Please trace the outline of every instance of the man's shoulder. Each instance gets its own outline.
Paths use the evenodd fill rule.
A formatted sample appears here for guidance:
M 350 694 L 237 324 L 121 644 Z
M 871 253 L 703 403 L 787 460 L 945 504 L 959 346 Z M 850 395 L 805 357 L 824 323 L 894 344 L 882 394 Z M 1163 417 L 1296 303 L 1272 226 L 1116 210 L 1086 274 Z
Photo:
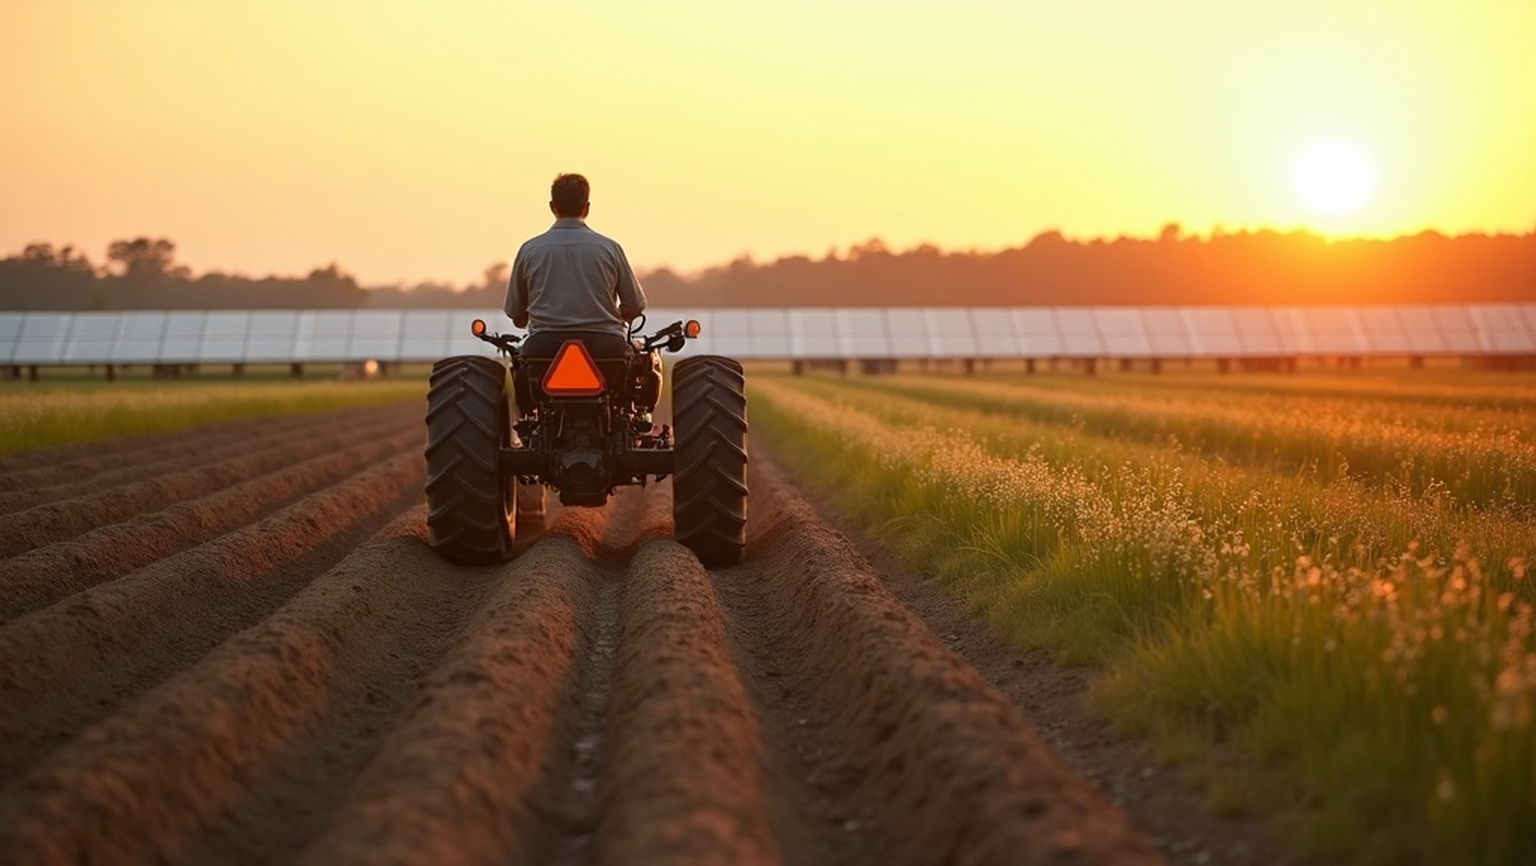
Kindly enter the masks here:
M 618 246 L 617 241 L 610 237 L 584 224 L 584 229 L 583 236 L 591 241 L 605 245 Z

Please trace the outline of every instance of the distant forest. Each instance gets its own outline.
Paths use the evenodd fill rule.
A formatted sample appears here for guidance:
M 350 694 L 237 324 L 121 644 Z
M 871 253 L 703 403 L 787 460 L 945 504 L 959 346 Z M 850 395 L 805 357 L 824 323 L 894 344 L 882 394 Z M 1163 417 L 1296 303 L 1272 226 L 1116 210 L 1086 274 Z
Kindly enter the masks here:
M 1215 305 L 1536 302 L 1536 233 L 1450 236 L 1430 232 L 1390 239 L 1328 240 L 1308 233 L 1263 231 L 1191 237 L 1170 223 L 1157 238 L 1070 239 L 1055 231 L 1044 232 L 1021 246 L 994 252 L 946 252 L 928 245 L 895 252 L 877 239 L 816 259 L 797 255 L 759 264 L 748 257 L 689 276 L 662 269 L 639 274 L 652 306 L 691 308 L 767 306 L 884 306 Z M 175 244 L 167 239 L 138 238 L 111 243 L 100 266 L 72 247 L 38 243 L 0 261 L 0 310 L 65 310 L 456 307 L 491 310 L 501 308 L 508 270 L 504 262 L 489 266 L 479 286 L 364 287 L 334 262 L 302 277 L 251 277 L 213 272 L 197 275 L 175 262 Z

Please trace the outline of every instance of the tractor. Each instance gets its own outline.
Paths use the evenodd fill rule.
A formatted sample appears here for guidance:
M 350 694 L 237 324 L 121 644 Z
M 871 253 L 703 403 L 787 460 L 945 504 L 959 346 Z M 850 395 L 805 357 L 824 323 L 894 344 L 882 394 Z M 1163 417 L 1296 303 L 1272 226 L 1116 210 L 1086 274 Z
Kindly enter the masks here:
M 489 333 L 484 320 L 473 320 L 471 333 L 497 348 L 497 357 L 461 355 L 440 360 L 432 369 L 427 400 L 426 493 L 429 543 L 442 557 L 457 564 L 478 565 L 504 561 L 512 556 L 515 542 L 542 531 L 547 491 L 553 490 L 563 506 L 600 507 L 620 487 L 673 477 L 674 537 L 708 566 L 723 566 L 742 560 L 745 548 L 747 433 L 744 373 L 739 362 L 709 354 L 681 359 L 671 369 L 672 422 L 656 426 L 652 416 L 663 391 L 662 352 L 677 353 L 701 332 L 697 320 L 679 321 L 643 337 L 644 315 L 630 324 L 625 357 L 594 357 L 579 336 L 565 341 L 553 357 L 529 357 L 518 349 L 518 335 Z

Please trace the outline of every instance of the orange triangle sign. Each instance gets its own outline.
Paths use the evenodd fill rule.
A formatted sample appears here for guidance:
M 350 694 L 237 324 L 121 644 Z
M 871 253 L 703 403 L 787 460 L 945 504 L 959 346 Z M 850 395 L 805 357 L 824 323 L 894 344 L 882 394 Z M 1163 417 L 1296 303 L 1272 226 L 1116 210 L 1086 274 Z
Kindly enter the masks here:
M 604 384 L 601 374 L 582 342 L 578 340 L 568 340 L 563 344 L 543 379 L 541 384 L 544 391 L 551 396 L 595 396 L 603 392 Z

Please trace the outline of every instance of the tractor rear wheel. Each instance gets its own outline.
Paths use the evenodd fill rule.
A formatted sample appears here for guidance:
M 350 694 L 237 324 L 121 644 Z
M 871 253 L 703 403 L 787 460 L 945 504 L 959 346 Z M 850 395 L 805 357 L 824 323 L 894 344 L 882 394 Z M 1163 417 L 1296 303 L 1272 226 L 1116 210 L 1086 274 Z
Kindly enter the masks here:
M 511 443 L 511 404 L 507 370 L 498 360 L 480 356 L 456 356 L 437 362 L 431 373 L 427 402 L 426 491 L 429 543 L 443 557 L 455 563 L 471 565 L 501 562 L 510 556 L 514 536 L 517 493 L 517 476 L 499 472 L 499 450 Z
M 674 530 L 676 539 L 694 552 L 705 565 L 723 565 L 741 561 L 745 551 L 747 436 L 746 404 L 743 367 L 732 359 L 718 356 L 696 356 L 679 361 L 673 372 L 673 417 L 675 430 L 674 497 Z

